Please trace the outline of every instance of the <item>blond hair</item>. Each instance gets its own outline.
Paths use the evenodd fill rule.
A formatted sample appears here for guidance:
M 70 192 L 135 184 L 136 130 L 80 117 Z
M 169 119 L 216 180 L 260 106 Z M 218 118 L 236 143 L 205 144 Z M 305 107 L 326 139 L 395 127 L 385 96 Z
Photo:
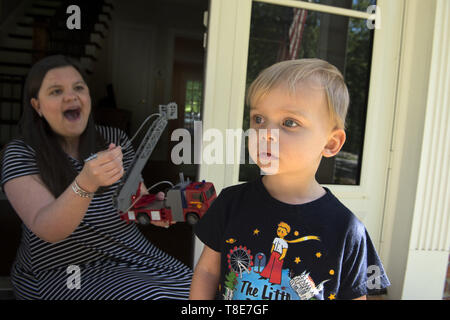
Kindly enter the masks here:
M 295 94 L 297 87 L 301 84 L 306 82 L 319 84 L 324 89 L 327 99 L 328 109 L 331 119 L 339 129 L 345 129 L 345 120 L 349 104 L 349 93 L 343 77 L 340 71 L 334 66 L 324 60 L 316 59 L 301 59 L 297 60 L 288 60 L 277 63 L 263 70 L 249 87 L 247 97 L 247 105 L 254 106 L 257 101 L 271 90 L 279 86 L 285 85 L 290 94 Z

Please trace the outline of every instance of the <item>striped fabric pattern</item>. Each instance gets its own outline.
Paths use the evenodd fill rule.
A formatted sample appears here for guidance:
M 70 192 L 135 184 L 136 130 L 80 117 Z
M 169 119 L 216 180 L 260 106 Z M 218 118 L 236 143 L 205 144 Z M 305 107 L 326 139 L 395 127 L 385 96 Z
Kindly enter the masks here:
M 127 224 L 120 219 L 112 201 L 112 196 L 119 182 L 105 189 L 104 193 L 95 195 L 81 223 L 69 237 L 62 241 L 54 244 L 41 240 L 22 223 L 22 239 L 11 273 L 11 279 L 17 299 L 187 299 L 192 275 L 192 271 L 182 263 L 154 246 L 143 236 L 134 224 Z M 27 175 L 39 174 L 33 149 L 20 140 L 16 139 L 9 143 L 4 152 L 2 167 L 1 185 L 12 179 Z M 97 130 L 101 132 L 107 142 L 125 146 L 129 140 L 124 132 L 115 128 L 98 126 Z M 68 271 L 68 267 L 74 265 L 79 268 L 80 282 L 79 288 L 68 287 L 68 280 L 71 275 Z M 123 151 L 124 170 L 129 169 L 134 153 L 131 145 Z M 84 163 L 68 156 L 79 173 Z

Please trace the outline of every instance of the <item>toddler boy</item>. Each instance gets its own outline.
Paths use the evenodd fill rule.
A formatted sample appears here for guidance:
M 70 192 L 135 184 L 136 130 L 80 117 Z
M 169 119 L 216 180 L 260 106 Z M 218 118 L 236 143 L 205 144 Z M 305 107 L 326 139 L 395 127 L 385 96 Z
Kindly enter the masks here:
M 195 227 L 196 235 L 205 245 L 193 276 L 190 299 L 214 299 L 219 288 L 220 298 L 227 299 L 293 300 L 316 299 L 365 299 L 370 289 L 381 289 L 390 285 L 389 281 L 364 225 L 326 188 L 320 186 L 315 177 L 322 157 L 332 157 L 340 151 L 346 139 L 344 128 L 349 101 L 349 94 L 342 75 L 336 68 L 327 62 L 317 59 L 300 59 L 280 62 L 264 70 L 250 86 L 247 99 L 250 106 L 250 127 L 256 131 L 255 139 L 249 139 L 249 151 L 253 161 L 267 174 L 254 181 L 224 188 L 209 210 Z

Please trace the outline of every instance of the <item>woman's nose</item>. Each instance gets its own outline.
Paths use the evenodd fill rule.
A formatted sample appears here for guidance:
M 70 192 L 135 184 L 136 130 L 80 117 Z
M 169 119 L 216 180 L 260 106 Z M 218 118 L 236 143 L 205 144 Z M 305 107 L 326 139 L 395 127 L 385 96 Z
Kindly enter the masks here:
M 77 100 L 78 97 L 77 96 L 75 92 L 71 91 L 72 92 L 67 92 L 64 96 L 64 100 L 68 102 L 72 101 Z

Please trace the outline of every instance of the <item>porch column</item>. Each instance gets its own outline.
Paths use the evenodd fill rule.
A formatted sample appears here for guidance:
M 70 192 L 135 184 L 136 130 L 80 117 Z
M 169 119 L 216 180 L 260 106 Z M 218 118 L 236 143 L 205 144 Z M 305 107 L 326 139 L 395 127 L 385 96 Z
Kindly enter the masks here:
M 250 32 L 251 0 L 211 0 L 209 9 L 205 82 L 204 93 L 203 132 L 209 129 L 219 130 L 224 138 L 228 129 L 242 128 L 247 63 L 249 34 Z M 203 160 L 199 167 L 199 180 L 213 181 L 218 195 L 224 186 L 233 184 L 238 180 L 239 166 L 223 163 L 206 164 Z M 196 264 L 203 248 L 201 242 L 196 238 L 194 253 L 194 265 Z M 202 158 L 202 150 L 195 150 L 196 154 Z M 239 151 L 239 144 L 235 143 L 235 152 Z M 224 162 L 226 157 L 224 152 Z
M 450 245 L 450 125 L 450 63 L 449 59 L 450 35 L 450 2 L 446 0 L 421 1 L 417 0 L 407 0 L 405 6 L 402 43 L 393 138 L 383 231 L 381 246 L 387 272 L 392 284 L 388 289 L 388 299 L 442 299 Z
M 422 148 L 411 236 L 402 299 L 442 299 L 443 292 L 448 262 L 450 243 L 450 104 L 450 58 L 449 54 L 450 42 L 450 0 L 437 0 L 434 27 L 431 64 Z

